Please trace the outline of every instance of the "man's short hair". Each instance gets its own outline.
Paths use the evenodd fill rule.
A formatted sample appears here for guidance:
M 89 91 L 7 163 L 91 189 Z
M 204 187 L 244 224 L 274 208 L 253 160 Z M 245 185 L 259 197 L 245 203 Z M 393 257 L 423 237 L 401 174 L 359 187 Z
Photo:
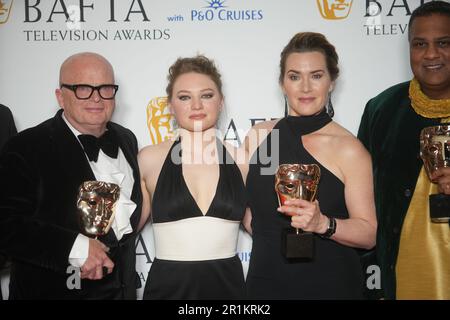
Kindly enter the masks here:
M 413 11 L 410 18 L 408 28 L 408 40 L 411 36 L 411 28 L 415 19 L 419 17 L 432 16 L 430 15 L 437 14 L 444 15 L 450 18 L 450 3 L 443 1 L 432 1 L 424 4 Z

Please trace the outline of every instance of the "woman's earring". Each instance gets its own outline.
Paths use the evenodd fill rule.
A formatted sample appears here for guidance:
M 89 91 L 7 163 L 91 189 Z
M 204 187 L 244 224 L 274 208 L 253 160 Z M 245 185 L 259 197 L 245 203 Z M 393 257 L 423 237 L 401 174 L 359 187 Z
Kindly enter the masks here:
M 328 115 L 332 118 L 334 115 L 334 110 L 331 99 L 331 93 L 329 96 L 328 102 L 326 106 L 326 111 Z

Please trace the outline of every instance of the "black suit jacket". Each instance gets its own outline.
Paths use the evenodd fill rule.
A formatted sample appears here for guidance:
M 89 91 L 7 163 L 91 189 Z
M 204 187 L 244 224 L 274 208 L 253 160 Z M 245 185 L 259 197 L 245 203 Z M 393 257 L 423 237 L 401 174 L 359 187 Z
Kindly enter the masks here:
M 0 105 L 0 150 L 1 150 L 3 146 L 9 138 L 17 133 L 16 127 L 10 110 L 5 106 L 1 104 Z
M 107 235 L 98 239 L 111 248 L 110 255 L 115 264 L 113 273 L 97 281 L 81 280 L 81 289 L 68 289 L 67 282 L 72 273 L 67 273 L 69 253 L 80 230 L 76 213 L 76 203 L 78 188 L 84 180 L 96 180 L 79 142 L 62 119 L 60 109 L 54 118 L 48 120 L 33 128 L 25 130 L 14 137 L 6 144 L 0 157 L 0 251 L 5 251 L 12 259 L 12 265 L 10 287 L 10 299 L 134 299 L 136 294 L 135 247 L 135 233 L 126 235 L 118 242 L 112 229 Z M 138 146 L 134 134 L 120 125 L 109 122 L 108 129 L 116 132 L 120 147 L 133 170 L 134 184 L 131 199 L 138 205 L 131 218 L 132 227 L 136 230 L 140 216 L 141 204 L 140 179 L 137 161 Z
M 13 117 L 11 111 L 4 105 L 0 104 L 0 151 L 4 144 L 8 141 L 10 137 L 16 134 L 17 132 Z M 0 269 L 3 268 L 6 262 L 6 256 L 0 253 Z M 2 299 L 1 290 L 0 291 L 0 300 Z

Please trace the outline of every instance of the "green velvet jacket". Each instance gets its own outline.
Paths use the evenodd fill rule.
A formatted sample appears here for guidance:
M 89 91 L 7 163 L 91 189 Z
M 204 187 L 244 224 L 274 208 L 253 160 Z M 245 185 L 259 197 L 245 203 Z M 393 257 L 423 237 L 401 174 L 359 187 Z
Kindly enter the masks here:
M 416 114 L 410 104 L 409 81 L 394 86 L 386 90 L 368 102 L 365 108 L 358 133 L 358 137 L 369 151 L 372 157 L 373 165 L 375 198 L 378 223 L 377 242 L 375 250 L 364 256 L 364 265 L 377 264 L 381 269 L 381 290 L 373 292 L 369 296 L 376 298 L 395 299 L 396 289 L 396 277 L 395 272 L 402 225 L 410 203 L 421 168 L 423 164 L 419 154 L 420 150 L 419 136 L 421 130 L 425 127 L 439 124 L 440 119 L 429 119 Z

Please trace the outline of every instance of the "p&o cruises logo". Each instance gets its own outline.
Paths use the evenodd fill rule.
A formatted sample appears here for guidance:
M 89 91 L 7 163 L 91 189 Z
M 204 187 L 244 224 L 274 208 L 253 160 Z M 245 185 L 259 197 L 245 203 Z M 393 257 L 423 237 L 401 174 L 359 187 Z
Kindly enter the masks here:
M 258 21 L 263 19 L 263 11 L 260 9 L 230 9 L 229 6 L 225 5 L 226 0 L 207 0 L 208 5 L 201 9 L 195 10 L 191 10 L 191 21 L 228 21 L 226 22 L 235 21 Z
M 347 18 L 350 13 L 353 4 L 353 0 L 316 0 L 321 16 L 326 19 L 331 20 L 338 20 Z
M 8 21 L 12 6 L 13 0 L 0 0 L 0 24 L 3 24 L 7 22 Z

